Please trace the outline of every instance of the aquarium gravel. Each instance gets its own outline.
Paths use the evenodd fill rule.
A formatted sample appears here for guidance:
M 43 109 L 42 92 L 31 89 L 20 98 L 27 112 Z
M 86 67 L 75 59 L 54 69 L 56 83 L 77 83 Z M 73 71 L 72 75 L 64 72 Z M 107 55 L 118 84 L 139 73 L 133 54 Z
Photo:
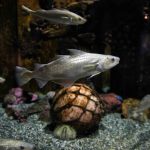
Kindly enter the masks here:
M 99 125 L 99 130 L 91 135 L 87 137 L 68 141 L 61 140 L 57 139 L 50 133 L 46 133 L 45 128 L 47 125 L 46 123 L 39 121 L 37 115 L 33 115 L 29 117 L 26 123 L 19 123 L 18 121 L 14 120 L 7 116 L 0 104 L 0 138 L 10 138 L 22 140 L 36 145 L 37 150 L 149 150 L 150 148 L 150 122 L 140 123 L 127 119 L 121 119 L 121 115 L 116 113 L 112 114 L 106 115 L 102 120 Z

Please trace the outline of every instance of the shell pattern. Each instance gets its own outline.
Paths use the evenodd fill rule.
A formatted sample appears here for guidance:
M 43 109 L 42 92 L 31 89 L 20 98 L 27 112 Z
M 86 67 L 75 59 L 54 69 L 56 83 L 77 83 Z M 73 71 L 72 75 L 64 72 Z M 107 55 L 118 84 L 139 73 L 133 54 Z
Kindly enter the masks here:
M 93 90 L 89 87 L 84 84 L 77 84 L 77 83 L 72 86 L 67 88 L 65 88 L 61 89 L 55 96 L 53 102 L 51 112 L 53 120 L 56 124 L 61 124 L 63 123 L 71 125 L 76 129 L 81 132 L 82 130 L 86 128 L 87 131 L 93 127 L 94 126 L 98 125 L 99 122 L 103 114 L 104 114 L 105 102 L 101 100 L 98 94 Z

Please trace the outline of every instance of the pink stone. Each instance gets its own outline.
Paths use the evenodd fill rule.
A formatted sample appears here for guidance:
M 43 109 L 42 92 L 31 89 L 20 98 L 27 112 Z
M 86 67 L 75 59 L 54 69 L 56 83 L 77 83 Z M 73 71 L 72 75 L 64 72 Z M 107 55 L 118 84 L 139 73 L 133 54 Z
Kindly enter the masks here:
M 14 95 L 17 97 L 21 97 L 23 94 L 23 90 L 20 88 L 14 88 Z
M 32 96 L 31 102 L 32 101 L 36 101 L 38 99 L 38 95 L 33 93 Z

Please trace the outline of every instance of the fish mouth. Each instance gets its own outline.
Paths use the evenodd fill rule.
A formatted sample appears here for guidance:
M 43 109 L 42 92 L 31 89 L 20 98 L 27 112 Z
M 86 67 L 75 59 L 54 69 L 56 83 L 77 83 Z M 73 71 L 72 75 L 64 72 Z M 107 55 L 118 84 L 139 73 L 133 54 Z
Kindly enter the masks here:
M 87 19 L 83 18 L 82 18 L 80 22 L 80 24 L 83 24 L 87 22 Z
M 119 64 L 120 60 L 120 58 L 118 57 L 116 57 L 116 64 Z
M 83 22 L 82 20 L 83 24 L 87 22 L 87 19 L 83 18 Z

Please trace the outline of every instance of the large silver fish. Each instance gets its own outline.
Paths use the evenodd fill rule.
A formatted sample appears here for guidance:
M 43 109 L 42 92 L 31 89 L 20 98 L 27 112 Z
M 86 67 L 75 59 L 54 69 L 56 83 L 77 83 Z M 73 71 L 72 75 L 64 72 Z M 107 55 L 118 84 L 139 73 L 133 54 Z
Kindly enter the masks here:
M 36 11 L 30 9 L 23 5 L 22 8 L 22 9 L 31 14 L 35 16 L 37 16 L 41 18 L 45 19 L 53 23 L 67 25 L 75 25 L 84 24 L 86 21 L 87 20 L 82 17 L 68 10 L 60 9 L 45 10 L 41 9 Z
M 35 150 L 35 146 L 29 143 L 27 143 L 23 141 L 11 139 L 6 139 L 0 138 L 0 150 Z
M 109 69 L 110 69 L 118 64 L 120 59 L 117 57 L 109 55 L 104 55 L 92 53 L 89 53 L 78 50 L 71 49 L 68 51 L 70 51 L 72 55 L 63 55 L 58 59 L 51 62 L 47 64 L 39 64 L 35 65 L 35 69 L 34 71 L 30 71 L 25 68 L 24 68 L 17 66 L 16 69 L 16 75 L 18 82 L 18 83 L 21 87 L 23 85 L 33 78 L 35 78 L 38 83 L 39 87 L 42 88 L 49 81 L 53 81 L 65 87 L 72 85 L 74 82 L 81 78 L 88 77 L 92 77 L 96 75 Z

